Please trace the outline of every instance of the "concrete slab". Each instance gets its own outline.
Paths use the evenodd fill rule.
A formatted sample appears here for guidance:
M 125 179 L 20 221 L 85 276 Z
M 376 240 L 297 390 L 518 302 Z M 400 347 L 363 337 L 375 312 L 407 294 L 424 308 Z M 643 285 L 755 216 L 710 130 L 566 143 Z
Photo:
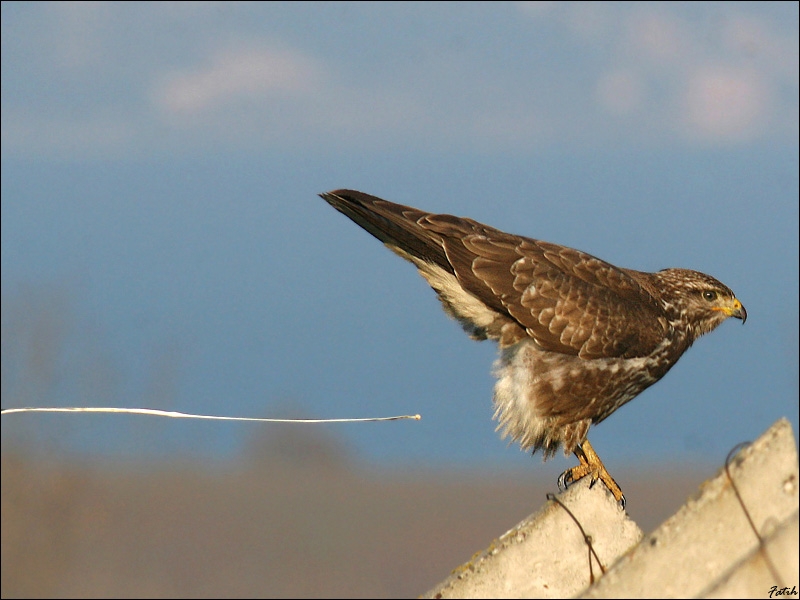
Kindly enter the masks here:
M 759 541 L 748 520 L 748 514 L 762 538 L 767 536 L 798 512 L 798 465 L 796 447 L 790 424 L 782 418 L 755 442 L 738 453 L 731 463 L 730 474 L 741 499 L 741 504 L 730 480 L 723 467 L 716 477 L 704 483 L 698 492 L 676 513 L 610 569 L 608 573 L 582 597 L 587 598 L 654 597 L 659 598 L 696 597 L 713 588 L 736 565 L 744 560 L 759 547 Z M 768 589 L 763 589 L 759 597 L 768 597 Z M 787 582 L 789 586 L 797 584 L 796 580 Z M 787 581 L 794 575 L 786 573 Z
M 573 597 L 590 598 L 763 597 L 798 594 L 798 515 L 800 482 L 796 445 L 789 422 L 781 418 L 753 444 L 741 450 L 715 477 L 705 482 L 678 512 L 645 538 L 601 483 L 590 489 L 587 481 L 582 480 L 472 557 L 468 562 L 455 569 L 449 577 L 421 598 L 532 598 Z
M 449 578 L 421 597 L 426 598 L 545 598 L 574 596 L 602 575 L 602 571 L 642 538 L 642 532 L 620 507 L 601 482 L 590 489 L 588 480 L 582 480 L 557 497 L 560 503 L 551 500 L 538 512 L 492 542 L 489 547 L 473 556 L 471 560 L 455 569 Z M 591 549 L 586 537 L 591 540 Z

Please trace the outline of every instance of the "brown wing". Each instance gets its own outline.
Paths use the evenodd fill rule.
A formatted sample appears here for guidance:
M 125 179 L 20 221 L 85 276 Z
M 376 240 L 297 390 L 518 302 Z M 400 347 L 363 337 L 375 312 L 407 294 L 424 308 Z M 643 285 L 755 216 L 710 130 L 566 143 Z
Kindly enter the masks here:
M 543 349 L 588 358 L 645 356 L 664 339 L 666 324 L 663 312 L 655 300 L 636 280 L 636 272 L 623 270 L 583 252 L 562 246 L 506 233 L 466 218 L 429 213 L 352 190 L 338 190 L 320 196 L 400 255 L 413 262 L 439 295 L 448 312 L 456 316 L 475 337 L 518 340 L 519 335 L 506 336 L 510 327 L 533 338 Z

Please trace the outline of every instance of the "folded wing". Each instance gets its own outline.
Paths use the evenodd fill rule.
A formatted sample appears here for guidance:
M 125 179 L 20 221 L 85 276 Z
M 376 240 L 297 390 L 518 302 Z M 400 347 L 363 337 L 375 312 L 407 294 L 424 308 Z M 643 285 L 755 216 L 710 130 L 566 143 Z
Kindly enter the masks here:
M 638 272 L 619 268 L 581 251 L 529 238 L 508 234 L 470 219 L 443 214 L 433 214 L 352 190 L 337 190 L 320 196 L 405 259 L 413 262 L 435 290 L 447 311 L 459 320 L 470 335 L 477 339 L 495 338 L 504 347 L 528 337 L 533 338 L 543 350 L 580 356 L 585 359 L 646 356 L 663 340 L 667 323 L 663 310 L 640 282 Z

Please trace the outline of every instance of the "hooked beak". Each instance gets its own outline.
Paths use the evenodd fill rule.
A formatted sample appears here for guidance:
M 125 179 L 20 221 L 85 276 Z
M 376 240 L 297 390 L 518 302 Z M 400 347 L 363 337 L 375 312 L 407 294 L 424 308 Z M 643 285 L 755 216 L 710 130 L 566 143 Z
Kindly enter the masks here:
M 738 299 L 734 298 L 730 304 L 724 306 L 716 307 L 714 310 L 722 311 L 726 316 L 741 319 L 743 324 L 747 318 L 747 313 L 745 308 Z

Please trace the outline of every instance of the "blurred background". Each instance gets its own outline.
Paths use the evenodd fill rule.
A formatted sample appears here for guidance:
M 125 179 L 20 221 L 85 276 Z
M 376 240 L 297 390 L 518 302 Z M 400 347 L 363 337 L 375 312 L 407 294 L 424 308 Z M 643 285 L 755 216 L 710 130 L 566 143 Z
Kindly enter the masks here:
M 333 596 L 398 597 L 420 594 L 540 505 L 571 460 L 559 456 L 545 464 L 498 439 L 491 420 L 493 344 L 472 342 L 441 310 L 435 295 L 414 269 L 316 197 L 318 193 L 346 186 L 427 210 L 467 216 L 510 232 L 576 247 L 620 266 L 644 270 L 683 266 L 712 274 L 733 289 L 749 311 L 747 325 L 729 321 L 693 347 L 667 377 L 592 431 L 593 444 L 627 494 L 630 513 L 646 531 L 674 512 L 699 482 L 715 473 L 734 444 L 757 437 L 781 415 L 798 427 L 798 4 L 793 2 L 595 3 L 552 2 L 470 3 L 2 3 L 2 406 L 128 406 L 231 416 L 338 418 L 422 414 L 422 421 L 335 425 L 282 425 L 174 420 L 122 415 L 26 414 L 2 418 L 2 596 Z

